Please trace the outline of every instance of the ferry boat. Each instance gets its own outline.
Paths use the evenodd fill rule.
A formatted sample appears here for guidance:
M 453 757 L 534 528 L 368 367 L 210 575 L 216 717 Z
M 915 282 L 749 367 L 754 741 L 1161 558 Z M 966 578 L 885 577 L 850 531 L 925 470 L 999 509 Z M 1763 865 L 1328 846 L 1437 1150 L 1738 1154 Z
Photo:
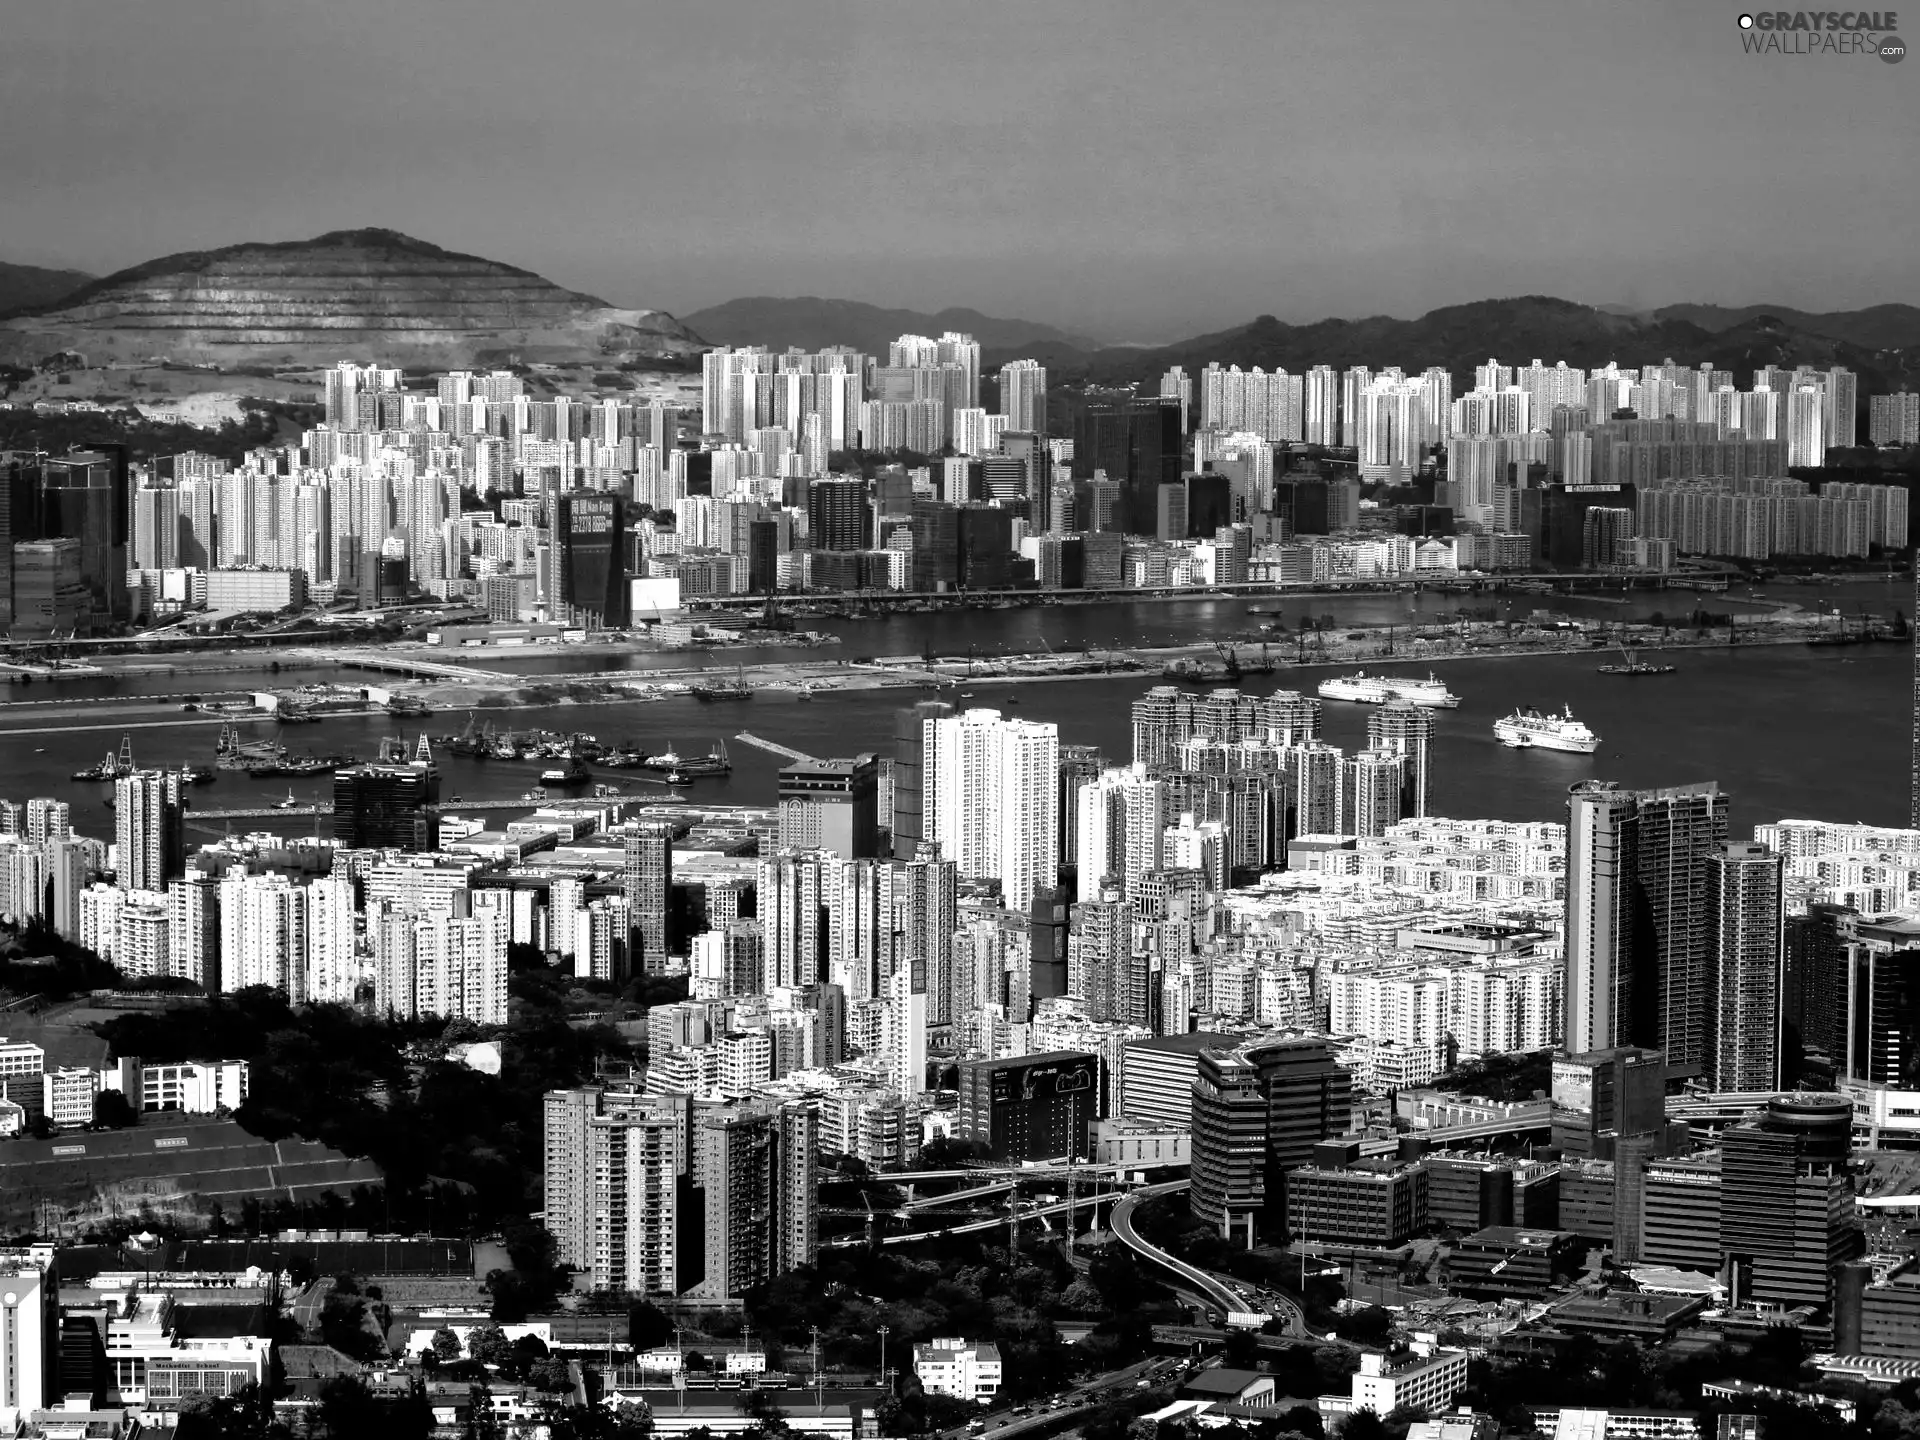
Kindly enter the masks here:
M 1601 738 L 1564 708 L 1560 715 L 1545 714 L 1530 707 L 1520 707 L 1510 715 L 1496 722 L 1493 728 L 1496 739 L 1510 748 L 1538 748 L 1571 753 L 1592 754 L 1597 750 Z
M 1387 686 L 1391 694 L 1390 698 L 1407 701 L 1426 708 L 1458 708 L 1461 698 L 1449 691 L 1446 684 L 1430 673 L 1425 679 L 1406 677 L 1380 677 L 1381 683 Z
M 1387 679 L 1359 671 L 1350 676 L 1332 677 L 1319 683 L 1318 693 L 1322 698 L 1347 701 L 1356 703 L 1383 705 L 1397 697 Z

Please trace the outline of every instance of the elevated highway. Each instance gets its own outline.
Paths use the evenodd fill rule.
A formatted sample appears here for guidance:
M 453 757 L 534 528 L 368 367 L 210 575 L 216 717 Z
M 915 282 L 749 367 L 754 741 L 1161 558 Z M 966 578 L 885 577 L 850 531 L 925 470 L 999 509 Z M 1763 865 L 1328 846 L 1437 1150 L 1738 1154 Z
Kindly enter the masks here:
M 1139 1188 L 1116 1202 L 1110 1224 L 1116 1237 L 1143 1259 L 1173 1274 L 1185 1289 L 1199 1293 L 1224 1316 L 1230 1312 L 1252 1310 L 1256 1305 L 1225 1279 L 1185 1262 L 1145 1240 L 1133 1225 L 1133 1212 L 1141 1200 L 1188 1189 L 1191 1181 L 1181 1180 Z M 1275 1303 L 1290 1335 L 1305 1333 L 1304 1315 L 1296 1303 L 1280 1296 Z

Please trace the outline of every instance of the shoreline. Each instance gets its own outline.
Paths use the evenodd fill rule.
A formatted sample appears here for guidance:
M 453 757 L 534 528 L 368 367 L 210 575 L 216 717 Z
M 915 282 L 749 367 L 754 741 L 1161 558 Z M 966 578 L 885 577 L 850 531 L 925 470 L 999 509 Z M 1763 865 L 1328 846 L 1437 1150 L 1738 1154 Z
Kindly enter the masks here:
M 1303 658 L 1272 657 L 1270 666 L 1252 659 L 1235 675 L 1210 669 L 1221 664 L 1216 647 L 1206 643 L 1112 651 L 1112 668 L 1065 668 L 1052 656 L 1017 656 L 907 664 L 898 656 L 871 662 L 774 662 L 759 666 L 691 667 L 669 671 L 618 672 L 556 676 L 550 685 L 529 677 L 529 683 L 405 682 L 405 692 L 435 706 L 430 715 L 393 717 L 399 722 L 444 732 L 454 712 L 653 703 L 687 696 L 687 682 L 721 673 L 741 673 L 758 692 L 827 698 L 834 694 L 894 690 L 941 693 L 968 685 L 1055 683 L 1127 679 L 1143 687 L 1166 684 L 1226 689 L 1270 676 L 1284 684 L 1286 674 L 1361 666 L 1397 667 L 1458 661 L 1593 656 L 1597 664 L 1620 650 L 1616 645 L 1520 644 L 1390 654 L 1351 643 Z M 274 723 L 270 713 L 230 714 L 180 713 L 174 704 L 130 697 L 123 700 L 77 698 L 0 702 L 0 737 Z M 1761 634 L 1715 637 L 1638 648 L 1649 654 L 1808 646 L 1807 634 Z M 1182 659 L 1202 661 L 1209 670 L 1195 675 L 1168 674 L 1165 667 Z M 343 708 L 322 714 L 357 719 L 389 713 L 378 709 Z M 744 702 L 708 701 L 723 710 Z

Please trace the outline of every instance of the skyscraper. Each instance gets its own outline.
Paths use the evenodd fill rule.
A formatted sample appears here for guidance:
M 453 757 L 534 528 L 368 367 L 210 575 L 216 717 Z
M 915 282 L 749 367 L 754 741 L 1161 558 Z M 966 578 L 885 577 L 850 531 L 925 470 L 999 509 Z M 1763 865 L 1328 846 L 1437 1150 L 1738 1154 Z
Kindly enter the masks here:
M 168 881 L 184 870 L 184 842 L 181 783 L 178 773 L 157 770 L 132 772 L 115 780 L 116 882 L 121 890 L 164 891 Z
M 1027 431 L 1043 436 L 1047 433 L 1047 371 L 1037 361 L 1023 359 L 1007 363 L 1000 370 L 1000 414 L 1006 417 L 1008 431 Z
M 1896 914 L 1872 920 L 1847 915 L 1835 917 L 1846 949 L 1846 975 L 1844 993 L 1843 1076 L 1849 1085 L 1911 1091 L 1920 1090 L 1920 920 Z
M 554 538 L 559 564 L 559 597 L 569 622 L 591 628 L 619 627 L 629 622 L 629 588 L 624 566 L 626 533 L 622 502 L 613 494 L 572 492 L 559 495 L 555 503 Z
M 879 834 L 878 797 L 878 760 L 870 753 L 849 759 L 809 760 L 783 766 L 779 773 L 779 844 L 784 847 L 829 850 L 842 859 L 869 858 L 878 854 Z
M 1324 1040 L 1303 1039 L 1274 1042 L 1251 1041 L 1230 1049 L 1202 1049 L 1192 1089 L 1192 1183 L 1190 1201 L 1194 1216 L 1217 1228 L 1224 1238 L 1242 1229 L 1250 1247 L 1263 1231 L 1274 1235 L 1282 1222 L 1286 1173 L 1307 1163 L 1317 1141 L 1346 1133 L 1351 1125 L 1351 1078 Z
M 956 862 L 961 874 L 1000 880 L 1004 905 L 1023 914 L 1038 888 L 1051 888 L 1057 880 L 1058 730 L 1054 724 L 1003 719 L 997 710 L 970 710 L 956 716 L 923 721 L 922 795 L 924 837 L 940 845 L 942 858 Z
M 438 771 L 428 762 L 366 764 L 336 771 L 333 786 L 333 838 L 346 848 L 367 849 L 389 848 L 420 852 L 433 848 L 439 789 Z
M 1431 790 L 1431 751 L 1435 723 L 1432 711 L 1407 701 L 1395 700 L 1370 715 L 1367 722 L 1367 741 L 1370 749 L 1394 751 L 1406 757 L 1401 816 L 1424 819 L 1429 813 Z
M 1863 1238 L 1853 1219 L 1853 1179 L 1848 1165 L 1854 1105 L 1845 1095 L 1800 1093 L 1772 1099 L 1760 1115 L 1721 1133 L 1720 1247 L 1731 1282 L 1730 1303 L 1826 1306 L 1831 1299 L 1830 1278 L 1840 1265 L 1862 1252 Z
M 1171 397 L 1140 397 L 1120 402 L 1100 402 L 1086 405 L 1076 418 L 1072 467 L 1078 516 L 1083 488 L 1099 471 L 1121 487 L 1122 511 L 1120 527 L 1132 533 L 1149 533 L 1155 521 L 1158 486 L 1178 483 L 1181 477 L 1183 435 L 1179 400 Z
M 1781 976 L 1783 956 L 1783 859 L 1758 843 L 1729 843 L 1708 860 L 1706 909 L 1712 930 L 1714 1021 L 1711 1063 L 1706 1078 L 1711 1089 L 1723 1091 L 1775 1090 L 1781 1083 Z
M 671 892 L 673 826 L 668 822 L 646 822 L 629 829 L 625 838 L 623 888 L 633 928 L 633 943 L 640 949 L 638 971 L 654 975 L 665 970 L 668 957 L 668 914 Z
M 923 773 L 924 725 L 927 720 L 953 716 L 955 707 L 942 701 L 923 701 L 895 712 L 895 746 L 893 774 L 892 852 L 896 858 L 912 860 L 923 839 L 923 792 L 925 777 Z M 1920 696 L 1920 680 L 1916 681 L 1916 693 Z
M 1703 1074 L 1712 1062 L 1713 984 L 1712 934 L 1706 907 L 1709 863 L 1726 841 L 1727 799 L 1712 782 L 1630 792 L 1605 781 L 1585 781 L 1570 789 L 1566 883 L 1567 992 L 1565 1048 L 1576 1053 L 1635 1044 L 1665 1051 L 1670 1071 L 1682 1076 Z

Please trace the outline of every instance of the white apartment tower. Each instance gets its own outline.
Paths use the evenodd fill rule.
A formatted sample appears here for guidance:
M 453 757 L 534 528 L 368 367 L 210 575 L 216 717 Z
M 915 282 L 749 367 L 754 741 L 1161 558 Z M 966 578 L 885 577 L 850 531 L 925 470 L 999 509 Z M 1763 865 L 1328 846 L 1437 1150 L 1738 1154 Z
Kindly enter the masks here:
M 981 709 L 923 721 L 923 833 L 940 847 L 941 857 L 956 863 L 961 875 L 999 880 L 1005 905 L 1017 913 L 1026 911 L 1037 889 L 1053 887 L 1057 879 L 1058 733 L 1056 725 L 1004 719 L 998 711 Z

